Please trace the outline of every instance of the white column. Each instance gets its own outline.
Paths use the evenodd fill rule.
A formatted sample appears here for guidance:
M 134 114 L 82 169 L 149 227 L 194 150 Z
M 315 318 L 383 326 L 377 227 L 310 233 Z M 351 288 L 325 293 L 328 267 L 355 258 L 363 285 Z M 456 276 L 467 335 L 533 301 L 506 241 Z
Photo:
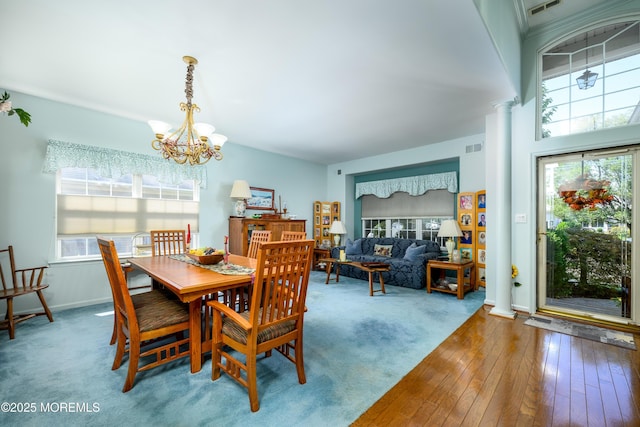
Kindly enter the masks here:
M 487 223 L 487 232 L 496 242 L 496 252 L 494 256 L 495 264 L 495 305 L 491 310 L 489 314 L 514 319 L 516 314 L 511 307 L 511 288 L 512 284 L 511 273 L 511 111 L 514 101 L 508 101 L 496 105 L 497 116 L 495 158 L 487 160 L 489 164 L 496 172 L 495 194 L 491 195 L 490 203 L 494 204 L 493 218 Z

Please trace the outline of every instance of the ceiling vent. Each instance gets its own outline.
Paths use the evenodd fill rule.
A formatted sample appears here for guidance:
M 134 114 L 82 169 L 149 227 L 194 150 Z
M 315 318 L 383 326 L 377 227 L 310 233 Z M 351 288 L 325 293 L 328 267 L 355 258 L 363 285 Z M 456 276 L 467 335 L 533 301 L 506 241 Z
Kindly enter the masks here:
M 552 7 L 556 6 L 560 4 L 561 0 L 553 0 L 548 2 L 540 4 L 529 9 L 528 11 L 531 16 L 538 14 L 547 10 Z

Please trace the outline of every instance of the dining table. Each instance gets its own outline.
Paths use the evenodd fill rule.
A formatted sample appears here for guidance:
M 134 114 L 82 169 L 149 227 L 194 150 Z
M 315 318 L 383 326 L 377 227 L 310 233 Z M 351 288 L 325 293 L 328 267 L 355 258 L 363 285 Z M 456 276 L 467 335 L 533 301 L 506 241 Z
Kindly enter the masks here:
M 256 269 L 256 259 L 230 254 L 228 258 L 228 263 L 223 265 L 239 267 L 236 271 L 225 274 L 191 262 L 187 262 L 179 257 L 170 255 L 133 258 L 128 260 L 133 268 L 139 269 L 148 275 L 160 285 L 173 293 L 183 302 L 189 304 L 189 324 L 190 365 L 192 373 L 200 372 L 202 366 L 203 354 L 211 350 L 211 337 L 202 333 L 203 326 L 202 317 L 203 299 L 210 295 L 216 295 L 220 292 L 252 285 L 252 274 L 242 274 L 237 271 Z

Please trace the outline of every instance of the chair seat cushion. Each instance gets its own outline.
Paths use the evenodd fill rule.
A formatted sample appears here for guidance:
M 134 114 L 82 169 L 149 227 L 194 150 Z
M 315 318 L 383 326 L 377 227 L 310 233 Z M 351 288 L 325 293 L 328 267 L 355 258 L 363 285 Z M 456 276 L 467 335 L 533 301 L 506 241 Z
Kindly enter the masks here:
M 261 343 L 281 336 L 295 329 L 296 321 L 294 320 L 290 320 L 267 327 L 258 333 L 257 343 Z M 247 344 L 247 332 L 229 317 L 223 319 L 222 333 L 243 344 Z M 249 321 L 250 311 L 245 311 L 239 314 Z M 261 307 L 259 317 L 261 317 L 263 309 Z
M 136 309 L 144 306 L 150 304 L 152 304 L 164 301 L 168 299 L 176 299 L 171 293 L 166 291 L 154 289 L 150 291 L 131 295 L 131 297 L 133 304 Z
M 178 300 L 174 300 L 163 296 L 152 303 L 150 302 L 140 307 L 135 309 L 139 324 L 140 332 L 143 332 L 158 329 L 186 322 L 189 322 L 189 315 L 188 306 Z

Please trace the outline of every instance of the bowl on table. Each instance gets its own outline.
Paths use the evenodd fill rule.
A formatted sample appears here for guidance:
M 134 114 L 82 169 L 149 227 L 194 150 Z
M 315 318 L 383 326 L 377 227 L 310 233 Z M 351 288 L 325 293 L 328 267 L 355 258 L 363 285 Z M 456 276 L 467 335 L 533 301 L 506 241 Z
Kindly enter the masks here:
M 203 255 L 199 255 L 188 253 L 185 254 L 190 258 L 203 265 L 207 265 L 216 264 L 223 260 L 224 255 L 222 254 Z

